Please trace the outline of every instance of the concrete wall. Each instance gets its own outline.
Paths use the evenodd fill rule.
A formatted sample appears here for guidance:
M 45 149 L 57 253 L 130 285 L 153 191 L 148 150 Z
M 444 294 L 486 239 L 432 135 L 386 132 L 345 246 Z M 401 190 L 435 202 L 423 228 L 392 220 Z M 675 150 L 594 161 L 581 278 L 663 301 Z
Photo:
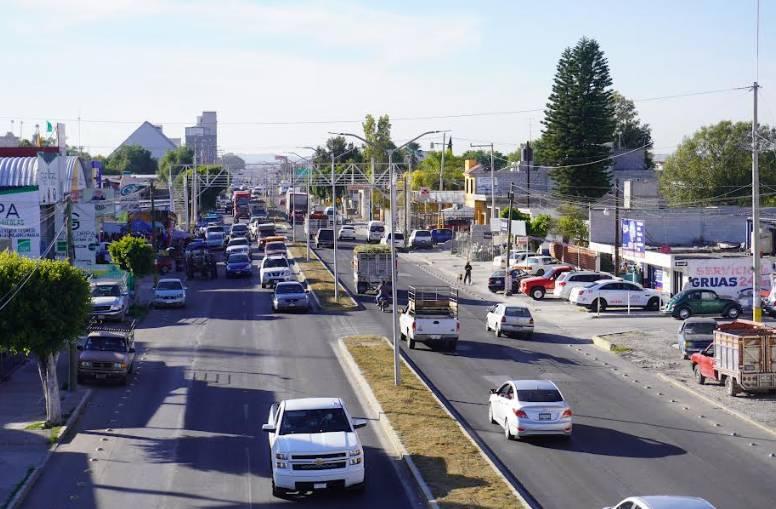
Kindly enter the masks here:
M 646 240 L 647 245 L 658 246 L 665 244 L 672 246 L 691 246 L 726 241 L 740 243 L 746 240 L 746 220 L 752 209 L 737 207 L 720 207 L 718 208 L 697 208 L 632 210 L 620 209 L 620 218 L 643 220 L 645 224 Z M 592 242 L 612 244 L 614 240 L 614 208 L 603 209 L 599 207 L 592 210 L 590 229 Z M 762 211 L 764 217 L 776 215 L 776 209 L 767 208 Z

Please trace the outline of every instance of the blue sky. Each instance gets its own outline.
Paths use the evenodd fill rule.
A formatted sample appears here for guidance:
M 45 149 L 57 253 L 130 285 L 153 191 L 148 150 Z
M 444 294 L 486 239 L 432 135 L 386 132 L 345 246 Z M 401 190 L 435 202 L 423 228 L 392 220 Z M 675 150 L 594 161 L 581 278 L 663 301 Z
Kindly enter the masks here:
M 615 88 L 629 98 L 642 99 L 745 86 L 754 81 L 754 0 L 610 1 L 504 1 L 500 2 L 424 1 L 360 2 L 343 0 L 310 2 L 98 0 L 4 0 L 0 23 L 3 108 L 0 112 L 0 132 L 10 129 L 10 119 L 23 120 L 26 137 L 41 120 L 66 120 L 70 144 L 79 144 L 76 119 L 80 114 L 80 143 L 94 153 L 108 153 L 144 120 L 162 124 L 168 136 L 179 138 L 202 110 L 217 110 L 220 119 L 219 144 L 224 150 L 245 153 L 281 152 L 324 142 L 328 130 L 361 132 L 358 122 L 367 113 L 392 115 L 394 139 L 401 142 L 427 129 L 451 129 L 456 152 L 464 150 L 470 142 L 497 142 L 500 150 L 509 151 L 541 130 L 541 112 L 427 120 L 398 120 L 411 117 L 544 109 L 560 52 L 583 36 L 596 38 L 608 57 Z M 741 120 L 751 118 L 751 93 L 738 91 L 692 97 L 636 102 L 642 119 L 652 125 L 656 152 L 667 153 L 698 127 L 726 119 Z M 762 0 L 760 42 L 761 121 L 776 125 L 776 0 Z M 346 123 L 258 125 L 262 122 L 331 121 L 350 120 Z

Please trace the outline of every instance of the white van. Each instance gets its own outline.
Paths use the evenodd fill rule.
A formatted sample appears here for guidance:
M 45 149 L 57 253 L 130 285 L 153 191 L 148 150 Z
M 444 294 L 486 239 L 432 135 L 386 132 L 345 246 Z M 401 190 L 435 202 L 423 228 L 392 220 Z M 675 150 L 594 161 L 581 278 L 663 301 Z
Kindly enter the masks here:
M 385 227 L 383 221 L 377 221 L 373 220 L 368 222 L 367 229 L 367 242 L 370 243 L 375 242 L 379 242 L 382 238 L 385 232 Z

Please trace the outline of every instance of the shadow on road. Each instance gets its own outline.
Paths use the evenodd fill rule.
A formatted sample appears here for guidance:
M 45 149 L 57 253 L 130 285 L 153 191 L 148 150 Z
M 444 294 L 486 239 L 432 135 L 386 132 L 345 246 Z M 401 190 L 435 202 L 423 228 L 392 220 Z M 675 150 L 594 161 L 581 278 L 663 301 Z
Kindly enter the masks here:
M 627 433 L 609 428 L 580 424 L 574 424 L 573 434 L 570 441 L 564 441 L 549 437 L 522 439 L 527 442 L 540 447 L 607 456 L 614 456 L 632 458 L 661 458 L 686 454 L 685 449 L 664 442 Z

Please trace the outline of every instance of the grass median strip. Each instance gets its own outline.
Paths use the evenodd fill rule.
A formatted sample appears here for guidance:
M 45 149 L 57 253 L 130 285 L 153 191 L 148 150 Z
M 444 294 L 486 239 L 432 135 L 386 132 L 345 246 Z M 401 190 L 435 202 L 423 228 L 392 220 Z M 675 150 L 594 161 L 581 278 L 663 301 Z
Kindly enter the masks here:
M 315 255 L 311 253 L 310 262 L 306 261 L 306 248 L 301 246 L 291 246 L 288 248 L 290 254 L 294 259 L 301 272 L 303 272 L 306 280 L 310 288 L 316 295 L 322 306 L 327 309 L 352 309 L 358 307 L 340 286 L 339 299 L 335 299 L 334 284 L 334 279 L 332 274 L 320 260 Z
M 402 363 L 402 386 L 395 387 L 393 377 L 393 351 L 381 338 L 373 336 L 353 336 L 344 339 L 344 343 L 365 377 L 387 417 L 430 489 L 440 507 L 517 508 L 523 507 L 511 489 L 466 436 L 457 423 L 445 411 L 422 382 Z

